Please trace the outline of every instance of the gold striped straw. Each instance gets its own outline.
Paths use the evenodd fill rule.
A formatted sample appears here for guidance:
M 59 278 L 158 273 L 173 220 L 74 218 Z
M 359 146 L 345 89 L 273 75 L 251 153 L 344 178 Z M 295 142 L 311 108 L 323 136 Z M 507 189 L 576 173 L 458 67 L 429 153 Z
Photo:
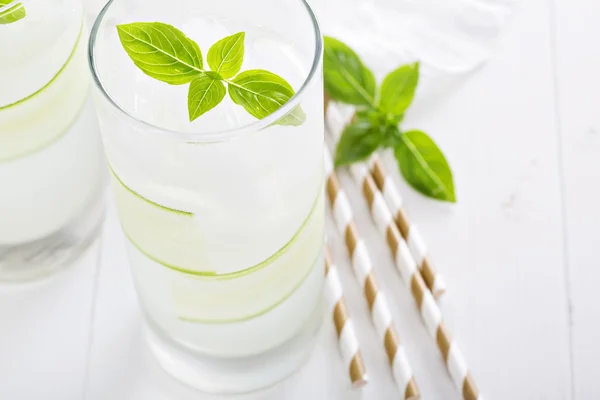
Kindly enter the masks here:
M 325 165 L 325 171 L 327 179 L 327 193 L 335 223 L 340 235 L 344 237 L 347 250 L 351 260 L 355 278 L 363 289 L 369 308 L 373 324 L 384 345 L 397 387 L 405 400 L 420 400 L 420 394 L 404 349 L 395 330 L 394 325 L 384 294 L 379 289 L 366 246 L 360 237 L 353 219 L 353 215 L 349 202 L 335 174 L 329 152 L 325 147 L 324 151 Z
M 377 187 L 382 194 L 385 202 L 394 216 L 394 221 L 402 237 L 406 242 L 413 257 L 417 262 L 418 267 L 422 274 L 426 284 L 437 300 L 446 290 L 446 286 L 441 274 L 437 273 L 428 255 L 428 249 L 416 225 L 410 223 L 408 216 L 402 204 L 403 203 L 401 195 L 390 177 L 385 170 L 383 164 L 377 155 L 373 155 L 369 161 L 370 171 Z
M 391 211 L 395 217 L 394 221 L 407 245 L 410 252 L 415 260 L 428 288 L 437 300 L 446 290 L 446 285 L 441 275 L 435 269 L 428 255 L 428 250 L 422 237 L 416 225 L 410 223 L 406 212 L 403 207 L 403 203 L 401 195 L 390 177 L 386 172 L 381 161 L 377 155 L 373 155 L 369 161 L 370 172 L 378 188 L 382 192 L 384 202 Z M 341 125 L 341 129 L 331 129 L 332 134 L 337 142 L 341 134 L 346 123 L 352 119 L 353 111 L 351 107 L 346 107 L 332 104 L 332 110 L 327 115 L 329 123 L 335 125 Z M 326 97 L 327 109 L 329 105 L 330 100 Z
M 335 266 L 332 260 L 329 249 L 326 247 L 325 251 L 326 253 L 325 263 L 326 267 L 325 294 L 327 305 L 332 312 L 334 324 L 336 329 L 339 347 L 344 362 L 348 367 L 348 371 L 353 388 L 359 388 L 363 386 L 367 383 L 368 379 L 355 332 L 352 322 L 349 318 L 343 295 L 341 283 Z
M 394 257 L 395 263 L 405 284 L 412 294 L 427 330 L 436 342 L 453 382 L 465 400 L 482 400 L 483 398 L 479 393 L 457 344 L 452 338 L 443 321 L 441 312 L 432 294 L 428 289 L 407 246 L 386 205 L 382 194 L 377 187 L 364 163 L 355 163 L 350 168 L 356 183 L 361 186 L 373 219 L 378 229 L 385 237 L 388 245 Z M 332 115 L 330 128 L 340 130 L 344 127 L 344 122 L 341 118 L 334 120 L 336 115 Z M 330 105 L 329 113 L 334 112 Z

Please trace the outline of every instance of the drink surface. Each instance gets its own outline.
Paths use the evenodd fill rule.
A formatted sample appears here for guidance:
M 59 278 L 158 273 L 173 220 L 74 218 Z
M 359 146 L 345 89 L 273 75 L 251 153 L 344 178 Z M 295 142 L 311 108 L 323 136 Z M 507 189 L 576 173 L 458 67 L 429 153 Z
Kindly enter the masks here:
M 190 124 L 187 112 L 187 85 L 172 86 L 146 76 L 131 62 L 118 40 L 116 28 L 108 25 L 97 45 L 96 61 L 102 83 L 109 96 L 134 119 L 129 118 L 105 101 L 99 101 L 103 139 L 113 175 L 113 184 L 121 223 L 128 240 L 128 247 L 138 293 L 150 326 L 187 348 L 212 356 L 239 357 L 259 354 L 291 340 L 319 310 L 324 275 L 322 258 L 324 215 L 322 155 L 323 131 L 322 81 L 319 74 L 303 92 L 300 105 L 306 114 L 306 121 L 300 126 L 273 125 L 223 140 L 202 141 L 202 135 L 246 126 L 258 121 L 227 97 L 216 107 Z M 308 54 L 279 33 L 245 20 L 204 16 L 176 23 L 166 20 L 199 44 L 204 60 L 211 45 L 224 37 L 241 31 L 245 32 L 245 54 L 242 70 L 265 69 L 280 75 L 298 92 L 308 75 L 314 54 Z M 156 127 L 176 132 L 195 133 L 195 142 L 157 133 Z M 123 23 L 149 20 L 138 17 Z
M 256 118 L 247 113 L 242 107 L 234 104 L 227 95 L 217 107 L 190 123 L 188 115 L 187 102 L 188 85 L 170 85 L 149 77 L 140 71 L 128 57 L 118 39 L 116 28 L 111 24 L 112 28 L 102 34 L 107 35 L 98 42 L 96 50 L 97 55 L 96 62 L 100 65 L 100 69 L 105 70 L 103 84 L 113 99 L 130 114 L 139 119 L 161 128 L 178 132 L 210 133 L 238 128 L 256 122 Z M 170 19 L 167 9 L 165 15 L 160 17 L 159 21 L 172 25 L 199 45 L 202 55 L 204 69 L 211 70 L 206 60 L 208 51 L 213 44 L 227 36 L 240 32 L 246 32 L 244 43 L 244 61 L 240 72 L 253 69 L 266 69 L 279 75 L 290 83 L 297 92 L 308 73 L 314 55 L 305 53 L 300 47 L 288 41 L 278 33 L 267 28 L 258 26 L 250 20 L 206 16 L 189 18 L 184 20 L 180 17 Z M 142 15 L 121 22 L 124 23 L 156 21 L 156 15 L 146 18 Z

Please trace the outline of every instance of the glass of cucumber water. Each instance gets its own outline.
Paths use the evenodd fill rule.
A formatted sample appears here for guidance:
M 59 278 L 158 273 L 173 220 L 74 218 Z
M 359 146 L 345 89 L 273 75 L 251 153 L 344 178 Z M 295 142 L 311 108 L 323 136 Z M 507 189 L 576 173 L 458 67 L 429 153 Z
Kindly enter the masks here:
M 97 122 L 91 99 L 91 81 L 86 64 L 87 31 L 83 25 L 83 13 L 80 0 L 28 0 L 22 1 L 0 0 L 0 281 L 15 281 L 34 280 L 58 270 L 80 255 L 95 236 L 102 218 L 102 199 L 100 195 L 106 175 Z
M 229 393 L 253 391 L 272 384 L 293 373 L 306 359 L 322 319 L 324 222 L 322 37 L 313 14 L 305 0 L 225 0 L 213 1 L 179 0 L 167 4 L 156 0 L 113 0 L 104 7 L 92 29 L 89 52 L 90 67 L 96 86 L 96 104 L 118 210 L 136 288 L 147 326 L 146 337 L 152 352 L 167 372 L 189 385 L 208 392 Z

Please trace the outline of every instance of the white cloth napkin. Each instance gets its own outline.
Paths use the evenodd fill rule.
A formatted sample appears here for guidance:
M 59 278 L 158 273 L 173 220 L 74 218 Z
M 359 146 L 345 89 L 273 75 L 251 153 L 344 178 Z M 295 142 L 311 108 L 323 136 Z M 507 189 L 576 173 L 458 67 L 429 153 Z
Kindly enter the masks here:
M 421 64 L 421 81 L 418 92 L 418 99 L 433 96 L 459 74 L 471 71 L 492 57 L 499 35 L 517 4 L 517 0 L 308 0 L 318 17 L 323 33 L 341 40 L 354 49 L 374 72 L 379 82 L 389 72 L 402 64 L 418 60 Z
M 417 60 L 421 61 L 421 81 L 417 95 L 418 101 L 434 96 L 456 80 L 455 76 L 472 70 L 486 61 L 493 55 L 499 34 L 513 11 L 518 0 L 307 0 L 315 10 L 324 34 L 336 37 L 351 46 L 374 72 L 380 82 L 383 76 L 400 65 Z M 89 29 L 96 16 L 107 0 L 83 0 Z

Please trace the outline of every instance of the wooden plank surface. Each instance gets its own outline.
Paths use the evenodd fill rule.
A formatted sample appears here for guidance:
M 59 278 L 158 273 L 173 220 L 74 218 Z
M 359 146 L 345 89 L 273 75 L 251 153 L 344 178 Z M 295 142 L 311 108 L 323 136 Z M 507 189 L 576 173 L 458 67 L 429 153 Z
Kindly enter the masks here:
M 597 284 L 600 280 L 600 263 L 597 252 L 600 242 L 600 210 L 598 206 L 600 173 L 600 85 L 598 74 L 600 67 L 600 48 L 597 44 L 600 33 L 600 3 L 582 0 L 554 0 L 552 4 L 554 9 L 553 20 L 556 70 L 557 120 L 561 143 L 563 194 L 565 203 L 564 212 L 568 265 L 565 271 L 565 278 L 570 285 L 572 317 L 571 322 L 573 350 L 574 398 L 585 400 L 600 398 L 600 381 L 598 377 L 600 369 L 600 294 L 597 289 Z
M 559 147 L 555 117 L 549 2 L 535 0 L 522 3 L 505 32 L 497 53 L 478 73 L 446 97 L 439 99 L 435 108 L 424 104 L 407 121 L 409 127 L 419 128 L 434 135 L 446 152 L 455 170 L 459 204 L 452 209 L 425 200 L 406 189 L 408 207 L 428 240 L 439 269 L 445 273 L 449 290 L 443 301 L 443 309 L 483 391 L 495 399 L 569 399 L 571 390 L 567 296 L 564 279 L 564 254 L 558 155 Z M 443 399 L 447 397 L 435 395 L 430 398 Z
M 35 284 L 15 285 L 0 285 L 0 399 L 13 400 L 36 400 L 40 399 L 59 400 L 77 400 L 82 398 L 84 386 L 89 338 L 91 333 L 93 304 L 95 292 L 95 278 L 99 247 L 97 240 L 75 265 L 51 278 Z

